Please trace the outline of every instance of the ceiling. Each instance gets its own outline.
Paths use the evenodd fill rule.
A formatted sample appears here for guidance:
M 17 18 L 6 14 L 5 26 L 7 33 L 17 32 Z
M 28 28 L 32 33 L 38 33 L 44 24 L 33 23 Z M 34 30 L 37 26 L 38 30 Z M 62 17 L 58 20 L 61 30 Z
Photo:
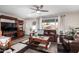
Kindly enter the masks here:
M 22 18 L 33 17 L 42 16 L 49 15 L 53 15 L 67 12 L 74 12 L 79 11 L 79 5 L 44 5 L 44 8 L 43 9 L 50 11 L 48 12 L 41 12 L 40 14 L 34 13 L 31 12 L 35 12 L 29 8 L 33 7 L 31 6 L 33 5 L 0 5 L 0 13 L 3 13 L 15 16 Z

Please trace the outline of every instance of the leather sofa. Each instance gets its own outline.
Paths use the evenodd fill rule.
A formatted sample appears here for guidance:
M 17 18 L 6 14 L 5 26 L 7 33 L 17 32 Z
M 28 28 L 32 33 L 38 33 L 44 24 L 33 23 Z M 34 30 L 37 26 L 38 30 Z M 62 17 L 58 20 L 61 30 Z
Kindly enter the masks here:
M 79 38 L 73 38 L 72 36 L 68 36 L 64 35 L 65 36 L 61 37 L 61 39 L 62 37 L 61 42 L 64 48 L 65 49 L 69 52 L 73 53 L 77 53 L 79 50 L 79 39 L 78 41 Z

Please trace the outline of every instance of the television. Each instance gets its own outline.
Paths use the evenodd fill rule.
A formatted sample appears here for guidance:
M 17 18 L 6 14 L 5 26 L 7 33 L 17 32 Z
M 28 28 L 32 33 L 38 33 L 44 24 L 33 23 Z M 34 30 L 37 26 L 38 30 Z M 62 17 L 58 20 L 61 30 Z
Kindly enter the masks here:
M 13 23 L 1 22 L 1 30 L 4 31 L 16 31 L 17 29 L 16 25 L 17 24 Z

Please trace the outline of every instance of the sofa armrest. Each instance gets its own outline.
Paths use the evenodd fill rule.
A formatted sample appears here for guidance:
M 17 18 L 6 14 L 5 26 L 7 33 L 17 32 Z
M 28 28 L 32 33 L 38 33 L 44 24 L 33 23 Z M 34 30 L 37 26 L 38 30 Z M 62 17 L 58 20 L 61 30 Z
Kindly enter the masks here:
M 73 52 L 78 52 L 79 50 L 79 41 L 73 41 L 69 43 L 70 45 L 70 51 Z

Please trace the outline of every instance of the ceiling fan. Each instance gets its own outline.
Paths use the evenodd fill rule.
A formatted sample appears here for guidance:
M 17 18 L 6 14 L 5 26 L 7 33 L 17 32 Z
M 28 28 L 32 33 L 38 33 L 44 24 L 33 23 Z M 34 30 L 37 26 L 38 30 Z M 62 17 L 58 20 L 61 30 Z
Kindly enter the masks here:
M 34 11 L 37 13 L 44 12 L 48 12 L 48 10 L 43 10 L 44 5 L 43 7 L 43 5 L 33 5 L 33 7 L 29 9 L 35 10 Z M 34 12 L 33 11 L 33 13 L 34 13 Z

